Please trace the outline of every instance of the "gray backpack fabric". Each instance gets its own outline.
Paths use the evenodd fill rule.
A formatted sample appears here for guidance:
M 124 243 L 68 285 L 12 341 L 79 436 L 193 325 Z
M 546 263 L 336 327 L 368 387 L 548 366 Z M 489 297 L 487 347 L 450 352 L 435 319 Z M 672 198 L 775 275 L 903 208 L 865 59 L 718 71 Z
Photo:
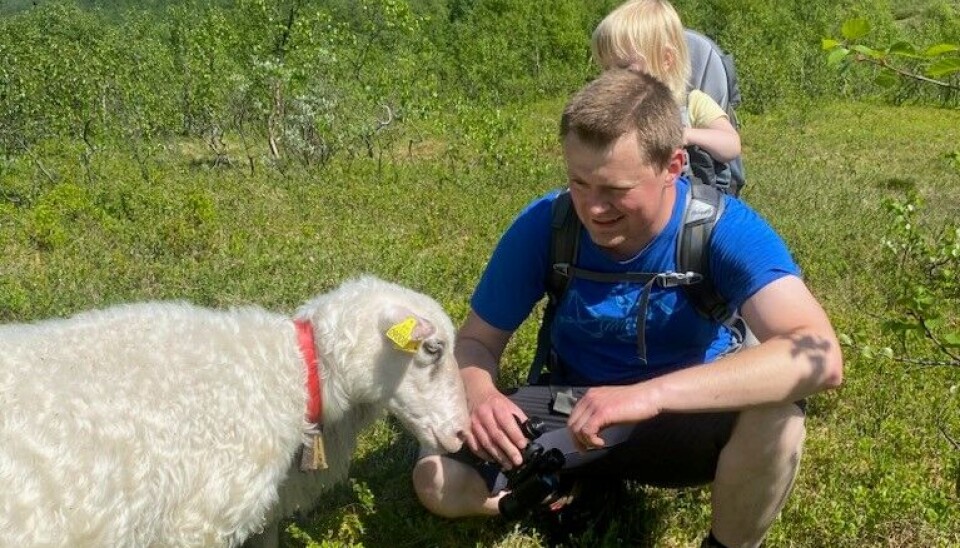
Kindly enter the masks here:
M 687 90 L 699 89 L 714 99 L 727 113 L 733 127 L 739 130 L 739 125 L 735 110 L 741 102 L 741 98 L 735 66 L 732 56 L 726 53 L 711 39 L 693 30 L 685 29 L 692 70 Z M 727 164 L 713 160 L 708 154 L 697 147 L 688 147 L 688 152 L 691 157 L 691 166 L 696 174 L 697 166 L 702 170 L 697 174 L 700 179 L 716 186 L 728 194 L 738 196 L 746 181 L 742 158 L 738 157 Z
M 677 272 L 648 273 L 642 272 L 609 273 L 591 271 L 577 267 L 581 223 L 574 210 L 568 190 L 563 191 L 552 204 L 550 262 L 551 266 L 546 282 L 547 303 L 538 335 L 537 348 L 528 378 L 529 384 L 539 384 L 545 382 L 541 375 L 544 369 L 556 374 L 561 365 L 553 354 L 549 330 L 563 296 L 575 277 L 608 283 L 632 282 L 644 285 L 638 313 L 638 356 L 645 361 L 645 334 L 646 302 L 653 283 L 665 287 L 681 286 L 700 314 L 719 323 L 725 323 L 733 314 L 725 300 L 716 290 L 710 278 L 710 240 L 713 229 L 724 210 L 724 199 L 719 188 L 692 180 L 687 197 L 677 244 Z

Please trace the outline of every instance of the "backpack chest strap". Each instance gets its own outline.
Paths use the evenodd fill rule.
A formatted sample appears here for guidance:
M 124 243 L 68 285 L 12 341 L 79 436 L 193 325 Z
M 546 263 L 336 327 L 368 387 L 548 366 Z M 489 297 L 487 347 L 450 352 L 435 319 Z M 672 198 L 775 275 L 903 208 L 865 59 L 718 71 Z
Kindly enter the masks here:
M 671 271 L 659 273 L 637 272 L 630 271 L 626 272 L 602 272 L 585 269 L 566 263 L 553 264 L 554 272 L 569 279 L 579 278 L 602 283 L 629 283 L 646 284 L 654 282 L 665 288 L 675 287 L 700 283 L 704 277 L 700 274 L 695 272 L 680 273 Z
M 567 263 L 560 263 L 553 265 L 554 272 L 568 278 L 568 285 L 575 277 L 591 281 L 603 283 L 628 283 L 643 284 L 637 310 L 637 349 L 638 357 L 642 364 L 647 364 L 645 337 L 645 326 L 648 306 L 651 290 L 655 284 L 665 288 L 675 287 L 700 283 L 703 278 L 701 274 L 693 272 L 680 273 L 676 272 L 651 273 L 645 272 L 600 272 L 580 268 Z

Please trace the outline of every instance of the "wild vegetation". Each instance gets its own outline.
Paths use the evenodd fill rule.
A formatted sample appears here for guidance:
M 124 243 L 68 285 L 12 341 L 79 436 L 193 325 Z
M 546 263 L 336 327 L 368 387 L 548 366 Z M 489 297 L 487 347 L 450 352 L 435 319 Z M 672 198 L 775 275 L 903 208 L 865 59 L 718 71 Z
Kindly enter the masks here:
M 250 303 L 290 310 L 305 297 L 366 271 L 434 295 L 457 320 L 465 316 L 469 295 L 499 234 L 528 200 L 565 182 L 556 138 L 557 122 L 565 98 L 595 73 L 588 52 L 588 33 L 616 1 L 436 0 L 10 1 L 0 10 L 0 321 L 27 321 L 125 301 L 170 298 L 217 306 Z M 909 78 L 880 78 L 864 63 L 832 66 L 823 38 L 889 55 L 887 44 L 911 43 L 918 53 L 940 44 L 960 44 L 960 16 L 956 2 L 677 0 L 687 25 L 705 31 L 736 56 L 743 94 L 742 125 L 748 181 L 744 196 L 782 232 L 846 342 L 847 378 L 841 390 L 811 399 L 807 448 L 797 489 L 770 535 L 768 546 L 946 546 L 960 544 L 960 370 L 954 333 L 960 331 L 956 220 L 960 207 L 960 127 L 956 73 L 942 74 L 946 89 Z M 289 524 L 286 541 L 292 546 L 407 545 L 539 546 L 543 541 L 535 523 L 437 519 L 419 508 L 408 481 L 416 444 L 388 420 L 363 441 L 350 482 L 333 494 L 336 506 Z M 582 543 L 692 546 L 708 528 L 709 489 L 671 491 L 631 487 L 631 504 L 609 531 L 593 531 Z M 535 344 L 531 323 L 511 346 L 503 384 L 523 378 Z M 869 21 L 870 33 L 846 42 L 842 24 L 853 17 Z

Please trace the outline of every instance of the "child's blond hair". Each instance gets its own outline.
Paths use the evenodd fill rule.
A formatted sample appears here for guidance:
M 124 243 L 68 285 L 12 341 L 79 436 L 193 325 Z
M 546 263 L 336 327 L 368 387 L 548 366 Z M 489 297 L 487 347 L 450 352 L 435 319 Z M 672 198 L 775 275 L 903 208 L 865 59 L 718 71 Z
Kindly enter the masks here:
M 638 61 L 642 61 L 643 69 L 667 85 L 678 104 L 685 105 L 687 95 L 687 84 L 691 70 L 688 50 L 683 25 L 678 14 L 667 0 L 629 0 L 607 15 L 596 28 L 592 36 L 593 59 L 604 69 L 619 67 L 626 68 Z

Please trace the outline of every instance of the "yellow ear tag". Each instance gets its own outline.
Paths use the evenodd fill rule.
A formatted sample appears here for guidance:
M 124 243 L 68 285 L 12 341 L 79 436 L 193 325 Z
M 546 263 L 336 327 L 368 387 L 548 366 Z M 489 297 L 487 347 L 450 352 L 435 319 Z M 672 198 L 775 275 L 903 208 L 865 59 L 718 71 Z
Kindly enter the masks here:
M 414 340 L 412 336 L 413 331 L 416 326 L 416 320 L 412 315 L 402 321 L 394 325 L 387 330 L 386 335 L 396 346 L 400 350 L 412 353 L 416 352 L 420 345 L 420 341 Z

